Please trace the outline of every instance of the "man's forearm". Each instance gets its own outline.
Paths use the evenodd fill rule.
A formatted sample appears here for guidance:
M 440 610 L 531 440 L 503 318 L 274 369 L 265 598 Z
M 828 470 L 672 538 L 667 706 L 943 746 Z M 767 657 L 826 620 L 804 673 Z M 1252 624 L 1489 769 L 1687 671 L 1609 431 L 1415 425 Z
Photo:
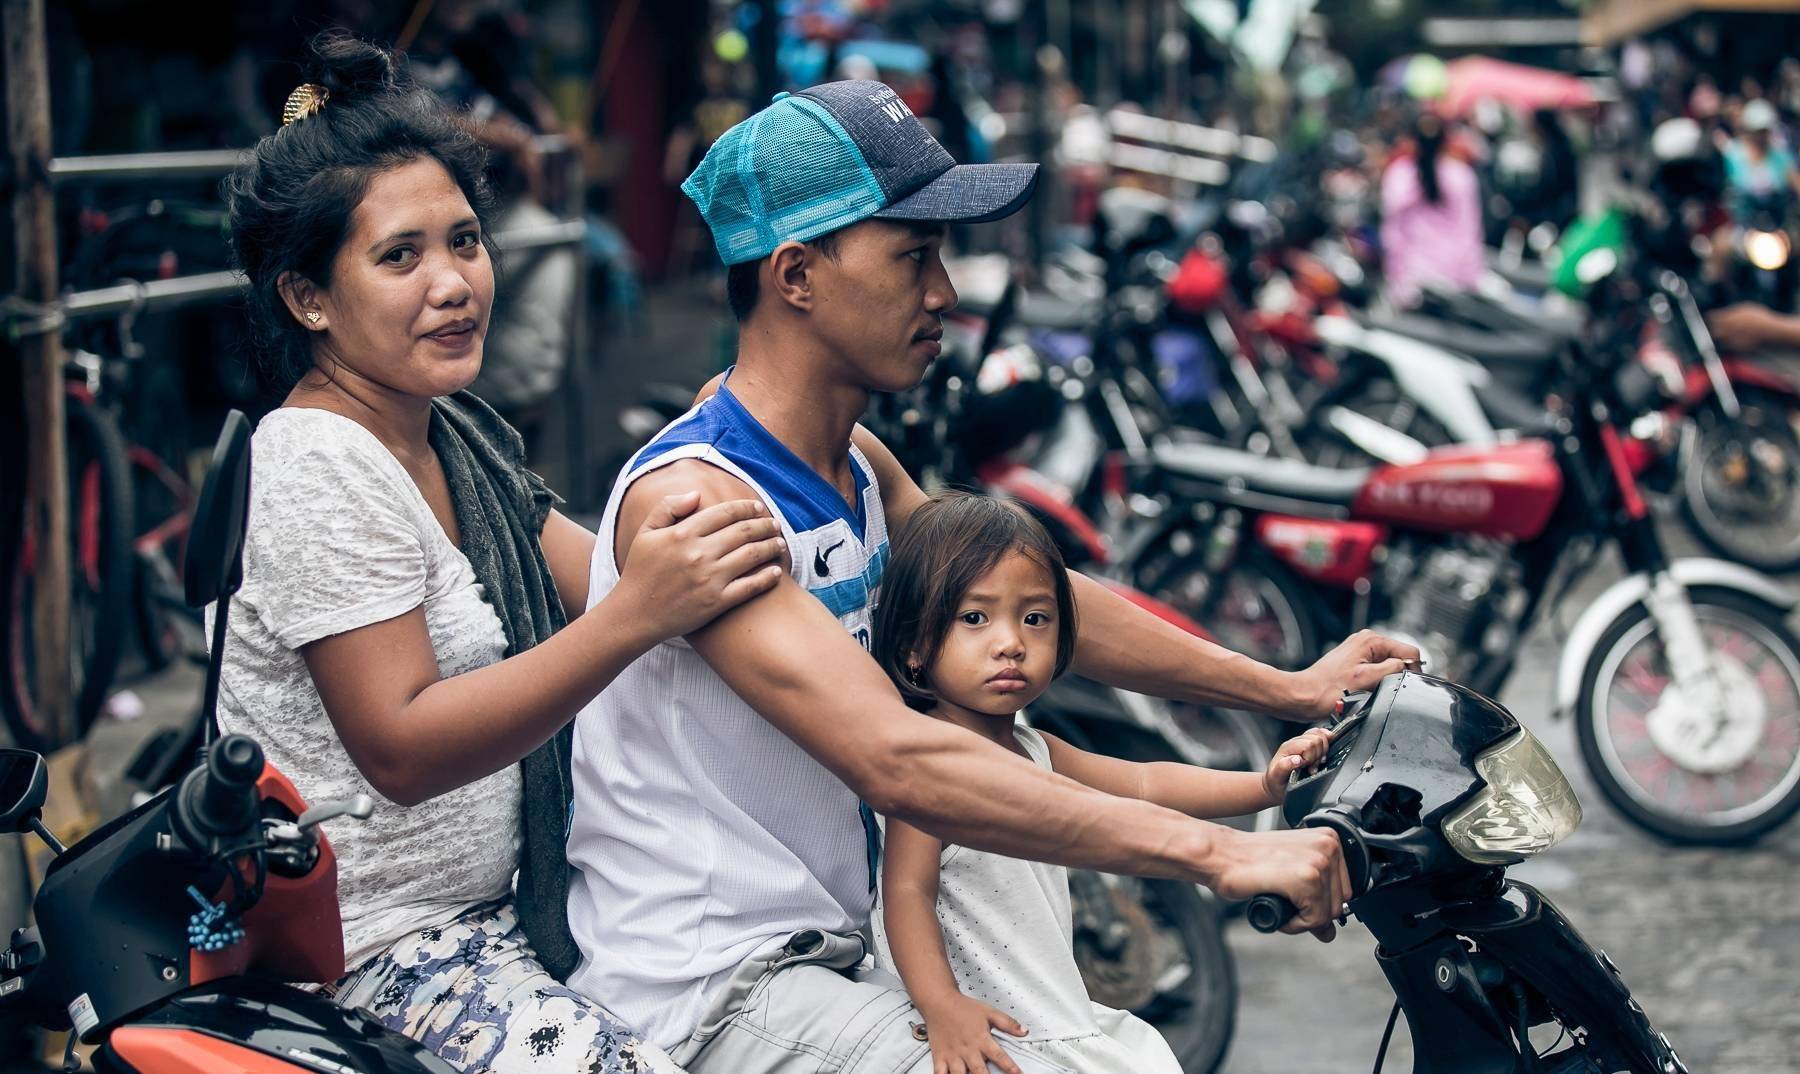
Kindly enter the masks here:
M 1079 636 L 1072 670 L 1091 678 L 1140 693 L 1198 703 L 1285 713 L 1303 711 L 1310 701 L 1298 677 L 1188 633 L 1138 607 L 1086 576 L 1070 571 L 1078 606 Z
M 919 723 L 904 720 L 888 744 L 893 780 L 882 787 L 876 807 L 944 841 L 1003 855 L 1101 871 L 1211 883 L 1215 872 L 1208 864 L 1225 829 L 1148 802 L 1107 795 L 1042 768 L 970 732 L 941 721 L 913 714 Z

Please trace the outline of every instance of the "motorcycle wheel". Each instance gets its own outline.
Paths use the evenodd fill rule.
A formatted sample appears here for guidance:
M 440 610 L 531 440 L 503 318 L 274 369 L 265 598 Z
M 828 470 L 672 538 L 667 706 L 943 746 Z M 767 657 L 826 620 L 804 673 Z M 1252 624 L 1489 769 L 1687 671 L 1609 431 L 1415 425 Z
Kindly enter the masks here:
M 1698 414 L 1693 438 L 1683 466 L 1682 509 L 1697 536 L 1713 551 L 1728 559 L 1771 572 L 1800 570 L 1800 433 L 1794 423 L 1800 416 L 1788 401 L 1756 391 L 1740 394 L 1740 416 L 1734 420 L 1711 408 Z
M 134 570 L 132 543 L 133 505 L 129 461 L 118 429 L 109 416 L 74 394 L 65 397 L 68 464 L 71 583 L 69 659 L 76 738 L 83 736 L 97 717 L 113 685 L 128 636 Z M 0 567 L 14 572 L 7 590 L 11 606 L 0 610 L 0 655 L 5 671 L 0 676 L 0 715 L 15 745 L 47 753 L 68 743 L 59 740 L 34 696 L 35 662 L 32 615 L 33 573 L 22 548 L 14 563 Z
M 1639 603 L 1621 615 L 1602 636 L 1585 669 L 1576 712 L 1578 738 L 1586 764 L 1605 797 L 1628 819 L 1664 839 L 1683 844 L 1731 845 L 1749 842 L 1782 824 L 1800 808 L 1800 647 L 1777 609 L 1734 590 L 1694 586 L 1688 593 L 1702 634 L 1712 652 L 1714 673 L 1723 679 L 1725 723 L 1712 726 L 1704 743 L 1697 743 L 1679 718 L 1699 711 L 1697 704 L 1684 700 L 1672 680 L 1663 647 L 1647 608 Z
M 1202 536 L 1179 530 L 1144 557 L 1135 573 L 1141 587 L 1205 626 L 1223 646 L 1283 669 L 1294 670 L 1308 666 L 1320 655 L 1318 626 L 1307 587 L 1290 571 L 1261 554 L 1241 556 L 1220 573 L 1207 570 Z
M 1238 994 L 1234 959 L 1224 937 L 1218 907 L 1207 894 L 1191 885 L 1169 880 L 1149 880 L 1073 870 L 1070 877 L 1075 956 L 1090 996 L 1097 1003 L 1129 1011 L 1156 1027 L 1168 1042 L 1187 1074 L 1209 1074 L 1221 1064 L 1234 1032 Z

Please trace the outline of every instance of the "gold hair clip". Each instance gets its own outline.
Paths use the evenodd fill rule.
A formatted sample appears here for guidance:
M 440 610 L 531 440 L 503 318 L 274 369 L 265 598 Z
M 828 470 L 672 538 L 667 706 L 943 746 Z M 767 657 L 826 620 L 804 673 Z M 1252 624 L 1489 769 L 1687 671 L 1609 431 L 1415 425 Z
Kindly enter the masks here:
M 322 108 L 329 98 L 329 90 L 318 84 L 306 83 L 296 87 L 289 95 L 282 111 L 282 125 L 286 126 L 296 121 L 316 115 Z

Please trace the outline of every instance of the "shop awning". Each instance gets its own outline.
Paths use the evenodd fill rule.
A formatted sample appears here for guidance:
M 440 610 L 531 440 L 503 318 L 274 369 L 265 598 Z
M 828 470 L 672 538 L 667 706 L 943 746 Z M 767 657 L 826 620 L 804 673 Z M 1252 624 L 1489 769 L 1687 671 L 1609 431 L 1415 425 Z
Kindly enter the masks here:
M 1650 31 L 1693 13 L 1705 11 L 1717 12 L 1764 13 L 1800 12 L 1800 0 L 1592 0 L 1582 14 L 1582 34 L 1584 42 L 1591 45 L 1611 45 L 1630 37 Z

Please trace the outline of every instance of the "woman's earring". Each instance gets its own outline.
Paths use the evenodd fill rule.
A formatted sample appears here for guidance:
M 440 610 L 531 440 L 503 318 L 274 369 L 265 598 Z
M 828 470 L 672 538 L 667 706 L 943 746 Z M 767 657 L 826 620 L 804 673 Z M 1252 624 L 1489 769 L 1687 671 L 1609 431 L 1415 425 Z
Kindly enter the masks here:
M 306 318 L 309 324 L 317 326 L 321 318 L 321 314 L 315 311 L 310 311 L 306 313 Z
M 922 675 L 922 666 L 915 664 L 909 664 L 907 667 L 907 675 L 908 681 L 914 685 L 921 685 Z

